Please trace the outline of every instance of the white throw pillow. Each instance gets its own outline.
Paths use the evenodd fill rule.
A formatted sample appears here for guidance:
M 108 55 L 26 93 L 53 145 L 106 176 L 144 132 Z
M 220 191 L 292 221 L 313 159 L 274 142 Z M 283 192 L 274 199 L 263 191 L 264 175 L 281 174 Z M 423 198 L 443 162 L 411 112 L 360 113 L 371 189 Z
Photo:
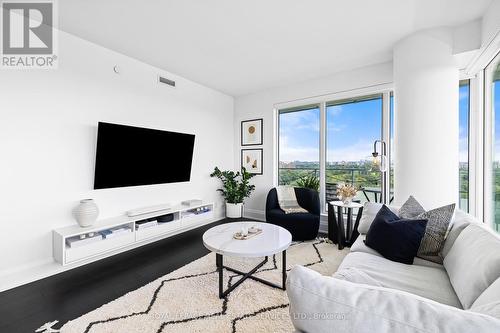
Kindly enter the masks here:
M 361 234 L 366 234 L 368 231 L 375 217 L 383 204 L 370 202 L 365 202 L 364 205 L 361 219 L 360 220 L 358 228 L 358 232 Z M 399 211 L 399 207 L 389 205 L 388 208 L 397 215 Z
M 469 309 L 482 293 L 496 280 L 500 277 L 500 238 L 491 231 L 482 226 L 474 224 L 470 224 L 459 235 L 445 258 L 443 263 L 455 291 L 462 304 L 464 309 Z

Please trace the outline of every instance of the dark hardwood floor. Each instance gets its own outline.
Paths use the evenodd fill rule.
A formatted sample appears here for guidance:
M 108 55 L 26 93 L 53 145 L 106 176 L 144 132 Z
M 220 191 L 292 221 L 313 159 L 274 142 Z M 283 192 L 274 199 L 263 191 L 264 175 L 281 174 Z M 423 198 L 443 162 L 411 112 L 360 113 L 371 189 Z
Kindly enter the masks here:
M 202 227 L 108 258 L 0 293 L 0 333 L 32 332 L 45 323 L 50 321 L 59 320 L 57 327 L 121 296 L 181 267 L 186 264 L 209 253 L 202 243 L 202 235 L 210 227 L 235 220 L 225 219 Z

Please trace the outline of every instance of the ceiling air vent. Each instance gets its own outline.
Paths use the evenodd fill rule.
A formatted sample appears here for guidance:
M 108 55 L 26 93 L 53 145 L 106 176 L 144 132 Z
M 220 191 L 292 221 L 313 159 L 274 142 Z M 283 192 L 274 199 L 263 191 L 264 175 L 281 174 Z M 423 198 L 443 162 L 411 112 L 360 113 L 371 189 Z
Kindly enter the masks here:
M 159 76 L 159 82 L 165 84 L 170 85 L 168 86 L 174 87 L 176 86 L 176 82 L 172 80 Z

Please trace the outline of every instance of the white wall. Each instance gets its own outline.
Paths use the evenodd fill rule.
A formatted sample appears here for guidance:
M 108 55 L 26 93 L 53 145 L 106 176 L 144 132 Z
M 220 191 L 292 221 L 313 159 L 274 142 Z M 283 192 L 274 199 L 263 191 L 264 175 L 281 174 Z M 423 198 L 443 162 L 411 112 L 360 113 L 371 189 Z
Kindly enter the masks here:
M 225 168 L 233 168 L 233 98 L 213 90 L 64 33 L 59 33 L 59 68 L 55 70 L 8 70 L 0 72 L 0 157 L 0 191 L 1 195 L 0 224 L 0 275 L 47 262 L 52 260 L 51 230 L 57 227 L 74 224 L 71 211 L 81 198 L 94 198 L 100 209 L 102 218 L 123 214 L 127 209 L 170 202 L 174 203 L 189 198 L 200 198 L 217 202 L 220 216 L 222 205 L 216 190 L 218 182 L 208 177 L 215 165 Z M 101 190 L 92 191 L 97 121 L 102 121 L 196 134 L 196 139 L 191 182 Z M 175 89 L 156 83 L 159 73 L 178 81 Z M 113 72 L 114 64 L 121 68 L 119 76 Z M 169 154 L 169 147 L 158 153 Z M 155 163 L 153 159 L 144 163 Z
M 483 17 L 482 22 L 482 46 L 486 46 L 500 31 L 500 1 L 494 0 L 488 8 Z
M 349 90 L 392 82 L 392 62 L 344 72 L 324 78 L 308 81 L 295 85 L 277 88 L 241 97 L 235 99 L 234 137 L 235 143 L 234 161 L 235 167 L 239 169 L 241 162 L 240 121 L 257 118 L 264 118 L 264 148 L 263 175 L 256 176 L 252 180 L 256 186 L 256 190 L 249 199 L 245 200 L 245 215 L 250 217 L 259 218 L 264 218 L 266 194 L 273 186 L 273 173 L 274 145 L 273 141 L 274 119 L 274 105 L 279 103 Z
M 394 62 L 395 116 L 395 203 L 400 204 L 413 194 L 426 207 L 430 208 L 458 201 L 458 99 L 459 70 L 452 53 L 453 41 L 451 29 L 443 28 L 417 33 L 399 42 L 394 49 Z

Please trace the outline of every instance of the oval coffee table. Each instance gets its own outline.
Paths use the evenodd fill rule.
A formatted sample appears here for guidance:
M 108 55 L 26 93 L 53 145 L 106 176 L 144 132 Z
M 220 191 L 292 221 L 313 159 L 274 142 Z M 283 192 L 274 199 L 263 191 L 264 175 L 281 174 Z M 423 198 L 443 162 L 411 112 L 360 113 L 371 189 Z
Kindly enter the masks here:
M 205 247 L 216 254 L 216 265 L 219 277 L 219 298 L 224 298 L 245 280 L 249 278 L 267 285 L 273 287 L 285 290 L 286 274 L 286 251 L 291 244 L 292 238 L 290 232 L 283 228 L 269 223 L 255 222 L 237 222 L 222 224 L 214 227 L 206 231 L 203 236 L 203 242 Z M 252 275 L 268 261 L 268 256 L 282 252 L 282 286 L 273 283 Z M 223 265 L 223 256 L 242 257 L 250 258 L 261 257 L 266 258 L 249 272 L 243 272 Z M 246 224 L 248 228 L 253 227 L 262 229 L 262 233 L 246 240 L 239 240 L 232 238 L 236 232 L 240 231 L 243 224 Z M 223 269 L 242 275 L 242 278 L 235 283 L 226 290 L 223 290 Z

